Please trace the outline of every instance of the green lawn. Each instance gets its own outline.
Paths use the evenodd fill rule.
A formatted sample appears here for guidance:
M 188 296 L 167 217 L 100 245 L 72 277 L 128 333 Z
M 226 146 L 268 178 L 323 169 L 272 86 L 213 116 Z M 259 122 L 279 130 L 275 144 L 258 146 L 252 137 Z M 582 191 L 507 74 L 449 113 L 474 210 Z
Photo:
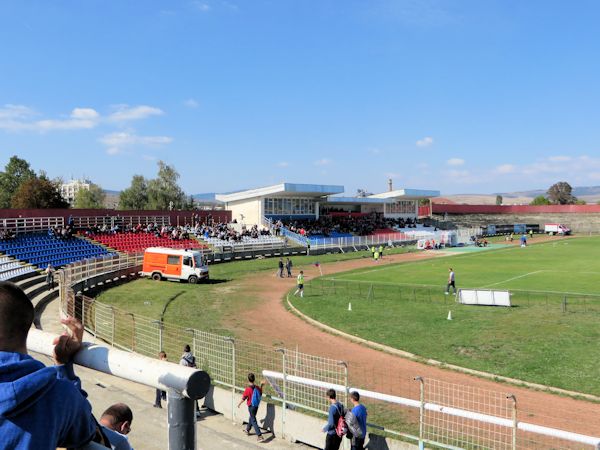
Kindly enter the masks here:
M 562 388 L 600 395 L 597 375 L 600 371 L 600 297 L 585 294 L 599 294 L 600 264 L 597 258 L 600 248 L 600 238 L 581 238 L 545 243 L 524 248 L 514 247 L 404 264 L 363 269 L 314 280 L 308 285 L 304 299 L 293 298 L 294 305 L 311 317 L 352 334 L 420 355 L 463 366 Z M 512 290 L 512 308 L 459 305 L 443 293 L 449 265 L 455 269 L 458 287 L 486 287 Z M 451 309 L 453 321 L 446 320 Z M 352 311 L 348 311 L 348 303 L 352 303 Z M 567 299 L 565 312 L 563 303 Z
M 211 283 L 192 285 L 185 283 L 163 281 L 157 282 L 147 279 L 141 279 L 106 290 L 96 298 L 99 302 L 117 307 L 118 309 L 153 319 L 159 319 L 162 311 L 169 299 L 174 298 L 169 304 L 164 315 L 164 322 L 224 334 L 235 335 L 235 322 L 239 320 L 240 312 L 251 303 L 259 300 L 256 292 L 241 286 L 241 282 L 244 277 L 262 271 L 277 271 L 278 258 L 264 258 L 266 259 L 243 260 L 211 265 L 210 270 Z M 318 262 L 323 263 L 369 257 L 371 252 L 362 252 L 291 257 L 295 273 L 301 268 Z M 388 254 L 405 252 L 413 250 L 401 247 L 387 251 Z

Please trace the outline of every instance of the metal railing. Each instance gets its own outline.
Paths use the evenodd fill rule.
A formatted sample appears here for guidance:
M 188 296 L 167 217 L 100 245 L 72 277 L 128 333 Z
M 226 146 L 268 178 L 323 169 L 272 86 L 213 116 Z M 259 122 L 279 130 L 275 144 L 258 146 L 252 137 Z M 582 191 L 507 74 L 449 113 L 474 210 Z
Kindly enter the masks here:
M 18 218 L 8 218 L 0 219 L 0 229 L 10 230 L 18 234 L 40 232 L 46 232 L 51 227 L 64 226 L 64 217 L 20 217 Z
M 168 395 L 169 421 L 173 417 L 177 417 L 178 421 L 170 426 L 168 440 L 170 450 L 194 450 L 196 441 L 196 427 L 194 415 L 194 408 L 195 400 L 204 398 L 210 389 L 210 378 L 206 372 L 191 368 L 147 357 L 84 342 L 82 347 L 75 356 L 74 363 L 88 368 L 151 387 L 166 391 Z M 54 335 L 40 330 L 32 329 L 28 333 L 27 349 L 52 357 L 54 352 Z
M 282 405 L 282 416 L 291 408 L 324 417 L 328 406 L 324 399 L 324 389 L 332 387 L 342 393 L 345 405 L 350 390 L 360 391 L 369 410 L 371 436 L 376 433 L 446 449 L 466 448 L 470 449 L 589 448 L 600 448 L 600 438 L 565 431 L 531 423 L 522 423 L 519 418 L 530 416 L 526 411 L 518 411 L 516 397 L 505 393 L 489 391 L 418 377 L 408 386 L 382 368 L 354 369 L 346 362 L 300 352 L 296 349 L 274 347 L 139 316 L 82 295 L 76 295 L 70 285 L 104 274 L 113 280 L 115 271 L 121 271 L 120 276 L 125 276 L 127 271 L 135 271 L 140 258 L 131 258 L 125 261 L 113 259 L 65 267 L 61 275 L 61 312 L 81 319 L 87 331 L 116 347 L 154 358 L 161 349 L 170 354 L 178 354 L 185 344 L 190 344 L 201 368 L 211 375 L 213 383 L 231 391 L 232 419 L 236 420 L 234 403 L 245 384 L 247 372 L 262 373 L 270 381 L 265 392 L 271 401 Z M 285 417 L 281 417 L 281 434 L 285 436 Z

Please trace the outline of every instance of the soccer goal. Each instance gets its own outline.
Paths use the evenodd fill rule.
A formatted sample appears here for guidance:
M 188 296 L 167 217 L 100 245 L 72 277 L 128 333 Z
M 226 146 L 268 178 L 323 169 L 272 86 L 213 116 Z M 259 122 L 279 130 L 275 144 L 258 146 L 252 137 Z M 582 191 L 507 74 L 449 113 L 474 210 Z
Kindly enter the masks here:
M 509 307 L 511 306 L 510 293 L 509 291 L 505 291 L 473 289 L 459 289 L 456 302 L 468 305 L 502 306 Z

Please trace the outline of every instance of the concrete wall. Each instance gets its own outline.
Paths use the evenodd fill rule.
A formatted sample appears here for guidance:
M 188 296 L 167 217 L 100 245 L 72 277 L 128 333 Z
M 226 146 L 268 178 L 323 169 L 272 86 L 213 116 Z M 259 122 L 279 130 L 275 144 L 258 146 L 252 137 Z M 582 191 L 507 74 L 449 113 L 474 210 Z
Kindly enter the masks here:
M 301 442 L 319 448 L 324 448 L 325 434 L 321 431 L 326 422 L 325 414 L 320 418 L 300 413 L 290 409 L 285 410 L 285 420 L 283 416 L 284 411 L 282 407 L 262 400 L 257 416 L 258 422 L 262 429 L 272 430 L 275 436 L 280 439 L 285 439 L 291 442 Z M 241 398 L 241 394 L 237 393 L 233 396 L 234 402 L 232 402 L 232 390 L 213 386 L 204 400 L 204 404 L 209 408 L 222 414 L 238 425 L 248 421 L 248 412 L 244 403 L 238 410 L 237 405 Z M 417 449 L 418 445 L 390 439 L 373 433 L 368 433 L 368 450 L 412 450 Z M 350 441 L 344 438 L 344 449 L 350 449 Z
M 231 216 L 232 220 L 235 219 L 239 222 L 248 225 L 260 225 L 262 222 L 262 198 L 257 199 L 252 199 L 235 202 L 231 202 L 227 203 L 228 210 L 231 211 Z M 245 218 L 242 221 L 241 215 Z

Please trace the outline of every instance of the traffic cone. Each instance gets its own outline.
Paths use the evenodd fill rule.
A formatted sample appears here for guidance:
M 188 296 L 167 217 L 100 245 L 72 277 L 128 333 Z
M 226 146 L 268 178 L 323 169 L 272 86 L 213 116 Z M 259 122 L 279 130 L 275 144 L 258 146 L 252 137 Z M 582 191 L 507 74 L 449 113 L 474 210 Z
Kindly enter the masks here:
M 447 320 L 453 320 L 452 318 L 452 314 L 451 309 L 448 313 Z
M 349 303 L 348 306 L 348 311 L 352 311 L 351 303 Z

